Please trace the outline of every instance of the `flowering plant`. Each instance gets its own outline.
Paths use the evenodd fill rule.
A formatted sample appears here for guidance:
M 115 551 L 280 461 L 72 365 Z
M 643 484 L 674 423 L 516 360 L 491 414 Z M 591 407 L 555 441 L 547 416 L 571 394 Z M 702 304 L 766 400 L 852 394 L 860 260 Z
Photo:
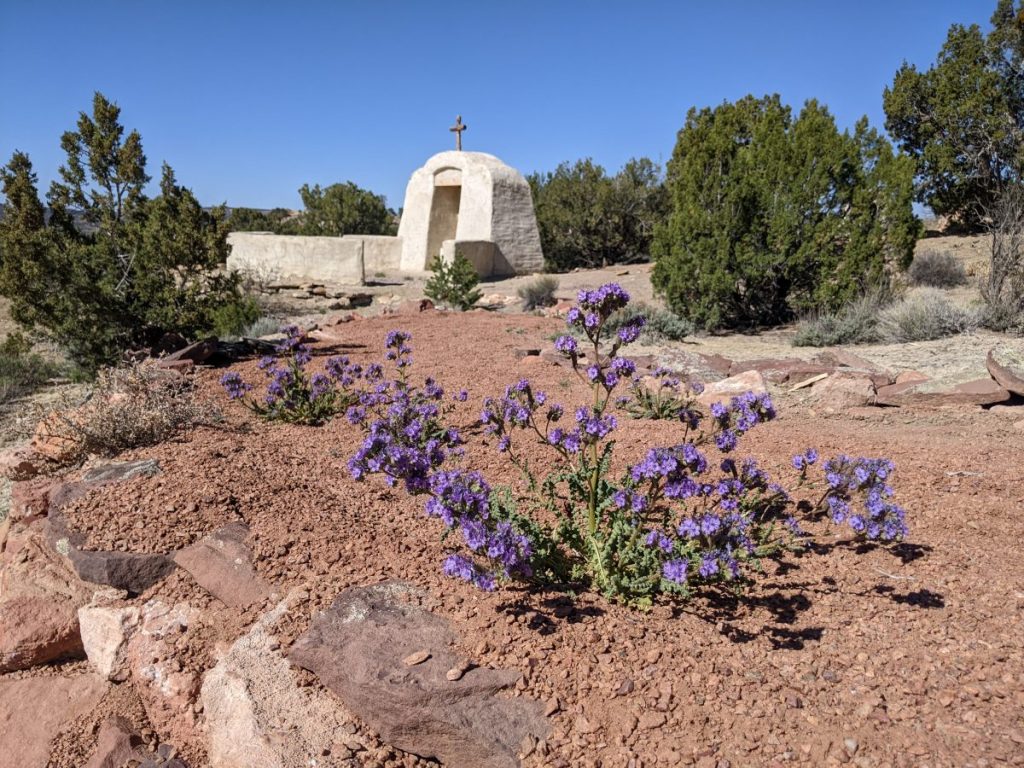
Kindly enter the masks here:
M 696 417 L 695 397 L 703 392 L 703 384 L 697 381 L 683 381 L 677 374 L 663 367 L 659 367 L 646 377 L 636 374 L 631 379 L 628 394 L 616 397 L 616 404 L 623 410 L 634 418 L 643 418 L 656 420 L 681 418 L 685 411 Z
M 407 373 L 411 362 L 410 334 L 393 330 L 386 338 L 387 357 L 397 371 L 395 379 L 386 380 L 381 365 L 368 366 L 365 377 L 368 387 L 348 411 L 348 419 L 366 430 L 365 440 L 347 465 L 353 477 L 360 480 L 370 474 L 383 474 L 389 485 L 401 484 L 411 494 L 428 496 L 425 513 L 442 521 L 448 533 L 459 532 L 471 556 L 451 553 L 444 562 L 444 573 L 465 579 L 485 589 L 494 589 L 496 577 L 529 576 L 532 551 L 530 541 L 507 520 L 491 511 L 491 488 L 480 473 L 457 469 L 444 469 L 442 465 L 461 456 L 463 440 L 457 429 L 444 424 L 456 402 L 465 402 L 469 395 L 464 389 L 449 399 L 437 383 L 428 377 L 420 388 L 410 384 Z
M 589 403 L 568 411 L 524 379 L 506 388 L 502 398 L 486 398 L 481 416 L 485 431 L 528 481 L 526 497 L 515 499 L 509 489 L 492 489 L 481 473 L 447 467 L 462 458 L 462 440 L 457 431 L 443 426 L 442 391 L 429 378 L 423 388 L 410 388 L 404 373 L 409 364 L 408 335 L 393 331 L 386 344 L 400 374 L 396 381 L 377 383 L 349 413 L 368 430 L 365 442 L 348 466 L 358 480 L 378 472 L 416 494 L 428 494 L 427 515 L 441 519 L 449 531 L 460 531 L 464 549 L 445 558 L 444 572 L 490 590 L 500 578 L 521 577 L 542 580 L 582 580 L 611 597 L 642 605 L 663 591 L 688 596 L 695 587 L 717 584 L 742 585 L 758 567 L 760 560 L 800 544 L 803 520 L 827 517 L 865 539 L 894 542 L 907 534 L 903 513 L 887 483 L 894 466 L 885 459 L 838 457 L 824 462 L 825 490 L 816 503 L 796 506 L 788 493 L 751 459 L 732 456 L 745 433 L 776 416 L 769 396 L 750 393 L 712 404 L 707 415 L 700 413 L 679 385 L 665 406 L 682 425 L 681 439 L 673 446 L 652 448 L 614 480 L 611 473 L 614 445 L 616 388 L 635 377 L 636 365 L 618 352 L 639 337 L 645 321 L 639 316 L 609 332 L 605 321 L 628 304 L 630 296 L 616 284 L 581 293 L 566 319 L 573 334 L 561 335 L 554 344 L 593 393 Z M 520 445 L 524 437 L 544 446 L 554 459 L 549 472 L 538 478 Z M 807 484 L 820 457 L 811 449 L 793 459 L 797 485 Z
M 261 358 L 257 366 L 268 380 L 264 397 L 260 399 L 246 399 L 245 395 L 254 388 L 236 372 L 228 372 L 220 379 L 230 399 L 239 400 L 263 418 L 303 424 L 320 424 L 344 409 L 355 400 L 354 384 L 362 377 L 362 367 L 351 363 L 345 356 L 328 358 L 324 371 L 308 375 L 306 368 L 312 360 L 311 351 L 301 330 L 294 325 L 281 329 L 286 337 L 276 348 L 275 355 Z

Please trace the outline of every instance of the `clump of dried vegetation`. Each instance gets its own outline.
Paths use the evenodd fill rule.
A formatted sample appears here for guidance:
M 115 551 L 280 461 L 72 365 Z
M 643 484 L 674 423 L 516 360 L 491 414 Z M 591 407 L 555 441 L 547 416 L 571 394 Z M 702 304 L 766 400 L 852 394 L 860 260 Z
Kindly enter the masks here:
M 85 402 L 77 406 L 56 408 L 42 421 L 37 430 L 37 439 L 58 447 L 62 463 L 76 463 L 92 455 L 112 456 L 127 450 L 159 443 L 195 426 L 214 423 L 220 419 L 220 412 L 214 405 L 198 397 L 192 378 L 146 361 L 101 370 Z

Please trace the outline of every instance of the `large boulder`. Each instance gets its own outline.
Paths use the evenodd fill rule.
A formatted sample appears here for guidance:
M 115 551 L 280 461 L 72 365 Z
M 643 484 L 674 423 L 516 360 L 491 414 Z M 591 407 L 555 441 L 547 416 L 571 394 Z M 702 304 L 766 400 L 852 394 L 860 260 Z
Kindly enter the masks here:
M 815 383 L 811 389 L 811 395 L 816 406 L 826 412 L 841 412 L 850 408 L 871 405 L 875 403 L 876 391 L 874 383 L 868 376 L 860 375 L 832 375 L 819 382 Z
M 706 384 L 704 390 L 696 399 L 707 408 L 716 402 L 728 403 L 732 398 L 743 394 L 748 391 L 757 394 L 767 393 L 767 388 L 764 376 L 758 370 L 749 370 L 719 381 Z
M 519 672 L 471 667 L 454 681 L 446 673 L 456 668 L 465 669 L 464 663 L 450 650 L 457 638 L 446 620 L 407 602 L 411 588 L 395 582 L 345 590 L 293 645 L 288 657 L 294 663 L 310 671 L 389 744 L 422 757 L 436 759 L 446 765 L 482 768 L 511 768 L 519 765 L 517 750 L 527 737 L 545 738 L 548 727 L 538 702 L 500 698 L 496 694 L 519 681 Z
M 96 675 L 88 673 L 76 675 L 54 675 L 0 680 L 0 768 L 47 768 L 50 756 L 50 741 L 77 718 L 88 713 L 98 706 L 108 688 L 108 683 Z
M 50 548 L 42 537 L 32 531 L 19 535 L 16 546 L 7 546 L 0 570 L 0 674 L 62 659 L 83 658 L 84 652 L 79 630 L 78 608 L 89 602 L 93 590 L 76 576 L 59 555 Z
M 257 574 L 251 564 L 251 552 L 246 542 L 249 532 L 248 526 L 241 522 L 233 522 L 219 529 L 195 544 L 174 554 L 174 562 L 191 575 L 197 583 L 229 607 L 243 609 L 264 601 L 271 592 L 270 585 Z
M 237 640 L 223 657 L 202 679 L 201 697 L 206 723 L 208 761 L 211 768 L 285 768 L 308 765 L 312 757 L 339 751 L 335 747 L 342 722 L 347 719 L 329 694 L 318 688 L 299 686 L 295 671 L 282 654 L 274 633 L 275 627 L 297 603 L 290 595 L 254 624 L 250 631 Z
M 994 380 L 1003 388 L 1019 396 L 1024 396 L 1024 352 L 1018 351 L 1004 344 L 991 349 L 987 356 L 987 369 Z

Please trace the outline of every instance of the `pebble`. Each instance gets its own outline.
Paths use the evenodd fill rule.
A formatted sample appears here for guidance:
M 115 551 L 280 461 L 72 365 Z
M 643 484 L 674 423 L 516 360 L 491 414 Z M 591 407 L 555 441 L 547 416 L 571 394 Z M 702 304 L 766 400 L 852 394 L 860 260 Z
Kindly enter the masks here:
M 421 650 L 413 653 L 403 659 L 403 663 L 407 666 L 415 666 L 421 664 L 426 661 L 432 656 L 429 650 Z

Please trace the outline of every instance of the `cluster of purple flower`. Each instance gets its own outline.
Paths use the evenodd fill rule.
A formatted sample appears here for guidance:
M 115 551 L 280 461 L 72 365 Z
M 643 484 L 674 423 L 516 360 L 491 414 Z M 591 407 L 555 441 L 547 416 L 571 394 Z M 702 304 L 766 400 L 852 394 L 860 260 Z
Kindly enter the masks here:
M 310 424 L 320 423 L 345 406 L 354 396 L 350 392 L 362 375 L 361 366 L 352 364 L 346 357 L 332 357 L 327 360 L 324 372 L 318 372 L 309 377 L 305 369 L 312 359 L 312 353 L 303 333 L 297 326 L 292 325 L 281 329 L 286 338 L 277 345 L 274 356 L 263 356 L 256 366 L 269 379 L 263 398 L 246 404 L 253 410 L 265 418 Z M 231 400 L 242 399 L 254 387 L 244 381 L 238 372 L 227 372 L 220 380 Z
M 368 434 L 348 465 L 351 475 L 358 481 L 371 474 L 383 474 L 390 485 L 401 482 L 408 493 L 429 495 L 424 509 L 428 516 L 440 519 L 448 529 L 458 529 L 471 555 L 453 554 L 446 559 L 443 568 L 446 574 L 464 579 L 484 589 L 493 589 L 497 578 L 530 575 L 529 563 L 532 552 L 529 540 L 515 531 L 507 522 L 494 520 L 490 513 L 490 487 L 480 473 L 442 469 L 448 459 L 461 454 L 462 439 L 456 429 L 445 426 L 444 419 L 448 409 L 443 388 L 428 377 L 421 388 L 409 386 L 404 371 L 411 363 L 410 334 L 399 331 L 388 333 L 386 358 L 396 366 L 400 378 L 386 381 L 379 366 L 368 367 L 365 377 L 373 386 L 362 393 L 359 402 L 350 408 L 347 415 L 351 422 L 362 425 Z M 511 404 L 513 393 L 519 400 L 536 405 L 534 397 L 526 387 L 506 393 Z M 517 419 L 522 405 L 510 406 L 506 418 Z M 452 400 L 464 402 L 469 395 L 463 389 Z
M 615 312 L 626 307 L 630 300 L 629 294 L 617 284 L 611 282 L 593 290 L 580 290 L 577 296 L 577 304 L 569 310 L 566 316 L 567 323 L 570 328 L 582 333 L 595 345 L 600 342 L 602 328 L 606 320 Z M 639 315 L 625 322 L 618 330 L 615 348 L 622 344 L 628 344 L 636 341 L 646 323 L 646 319 Z M 557 338 L 554 348 L 570 357 L 575 363 L 580 351 L 575 338 L 567 335 Z
M 384 474 L 389 484 L 402 481 L 407 491 L 414 494 L 429 491 L 431 476 L 453 452 L 460 452 L 461 438 L 457 430 L 443 426 L 442 417 L 444 390 L 428 378 L 422 388 L 411 388 L 403 382 L 380 381 L 372 388 L 361 393 L 359 403 L 349 408 L 347 415 L 350 422 L 363 426 L 368 431 L 365 440 L 347 465 L 354 479 L 362 479 L 368 474 Z
M 602 332 L 609 316 L 628 305 L 629 295 L 614 283 L 581 293 L 567 316 L 568 326 L 593 341 L 593 359 L 584 364 L 577 336 L 560 336 L 554 346 L 571 360 L 574 371 L 593 388 L 593 405 L 576 407 L 571 424 L 564 425 L 565 409 L 525 379 L 507 387 L 502 398 L 486 398 L 480 418 L 486 434 L 497 439 L 497 448 L 528 473 L 530 468 L 511 443 L 516 429 L 532 433 L 539 443 L 552 447 L 561 458 L 544 482 L 530 485 L 550 495 L 544 504 L 559 511 L 564 535 L 548 540 L 541 525 L 531 527 L 536 543 L 515 529 L 504 514 L 496 516 L 490 487 L 480 473 L 448 468 L 447 461 L 462 452 L 459 433 L 444 426 L 443 390 L 429 379 L 419 390 L 408 385 L 405 372 L 411 360 L 408 334 L 394 331 L 387 338 L 387 358 L 399 368 L 397 380 L 385 381 L 380 367 L 369 366 L 362 376 L 368 387 L 348 416 L 367 430 L 366 440 L 349 465 L 354 478 L 380 472 L 412 493 L 429 495 L 425 512 L 460 534 L 466 550 L 446 557 L 443 572 L 490 590 L 499 578 L 526 576 L 549 566 L 543 558 L 532 564 L 533 553 L 571 546 L 569 556 L 605 593 L 630 599 L 666 590 L 686 593 L 691 586 L 740 579 L 745 565 L 783 547 L 781 537 L 806 535 L 790 512 L 794 500 L 751 458 L 739 460 L 730 455 L 747 432 L 777 415 L 768 395 L 749 392 L 711 406 L 705 430 L 693 399 L 702 389 L 665 370 L 655 371 L 655 379 L 672 400 L 670 414 L 687 426 L 683 441 L 673 446 L 652 448 L 615 483 L 607 477 L 617 420 L 608 410 L 614 388 L 627 379 L 642 387 L 634 362 L 617 356 L 620 346 L 638 338 L 644 322 L 641 317 L 620 326 L 609 351 L 602 353 Z M 891 461 L 841 456 L 824 464 L 828 489 L 817 507 L 869 539 L 898 540 L 907 533 L 903 510 L 895 504 L 886 481 L 893 470 Z M 820 458 L 813 448 L 791 459 L 801 484 Z M 712 463 L 703 450 L 713 448 L 723 455 Z M 862 501 L 863 509 L 853 510 L 854 499 Z M 782 536 L 772 527 L 781 521 Z
M 252 386 L 244 381 L 238 372 L 231 371 L 226 373 L 221 377 L 220 382 L 227 392 L 229 399 L 235 400 L 244 397 L 246 393 L 252 389 Z
M 459 577 L 485 589 L 494 589 L 495 577 L 529 576 L 532 548 L 528 539 L 514 530 L 507 521 L 492 521 L 490 513 L 490 487 L 480 473 L 458 470 L 435 472 L 430 481 L 430 498 L 426 506 L 427 515 L 441 519 L 449 529 L 459 529 L 468 550 L 488 562 L 486 567 L 466 555 L 453 554 L 445 560 L 444 570 L 447 574 Z
M 841 455 L 825 462 L 824 469 L 828 490 L 825 499 L 831 519 L 837 524 L 845 522 L 856 532 L 870 540 L 894 541 L 903 538 L 908 532 L 903 508 L 892 501 L 893 490 L 886 482 L 895 469 L 893 462 L 887 459 L 857 458 Z M 853 506 L 858 498 L 862 502 L 859 507 Z
M 774 419 L 776 414 L 772 401 L 767 393 L 756 394 L 752 392 L 747 392 L 741 395 L 732 397 L 728 405 L 718 402 L 711 405 L 710 410 L 712 418 L 717 427 L 714 440 L 720 452 L 727 453 L 735 449 L 741 436 L 758 424 Z

